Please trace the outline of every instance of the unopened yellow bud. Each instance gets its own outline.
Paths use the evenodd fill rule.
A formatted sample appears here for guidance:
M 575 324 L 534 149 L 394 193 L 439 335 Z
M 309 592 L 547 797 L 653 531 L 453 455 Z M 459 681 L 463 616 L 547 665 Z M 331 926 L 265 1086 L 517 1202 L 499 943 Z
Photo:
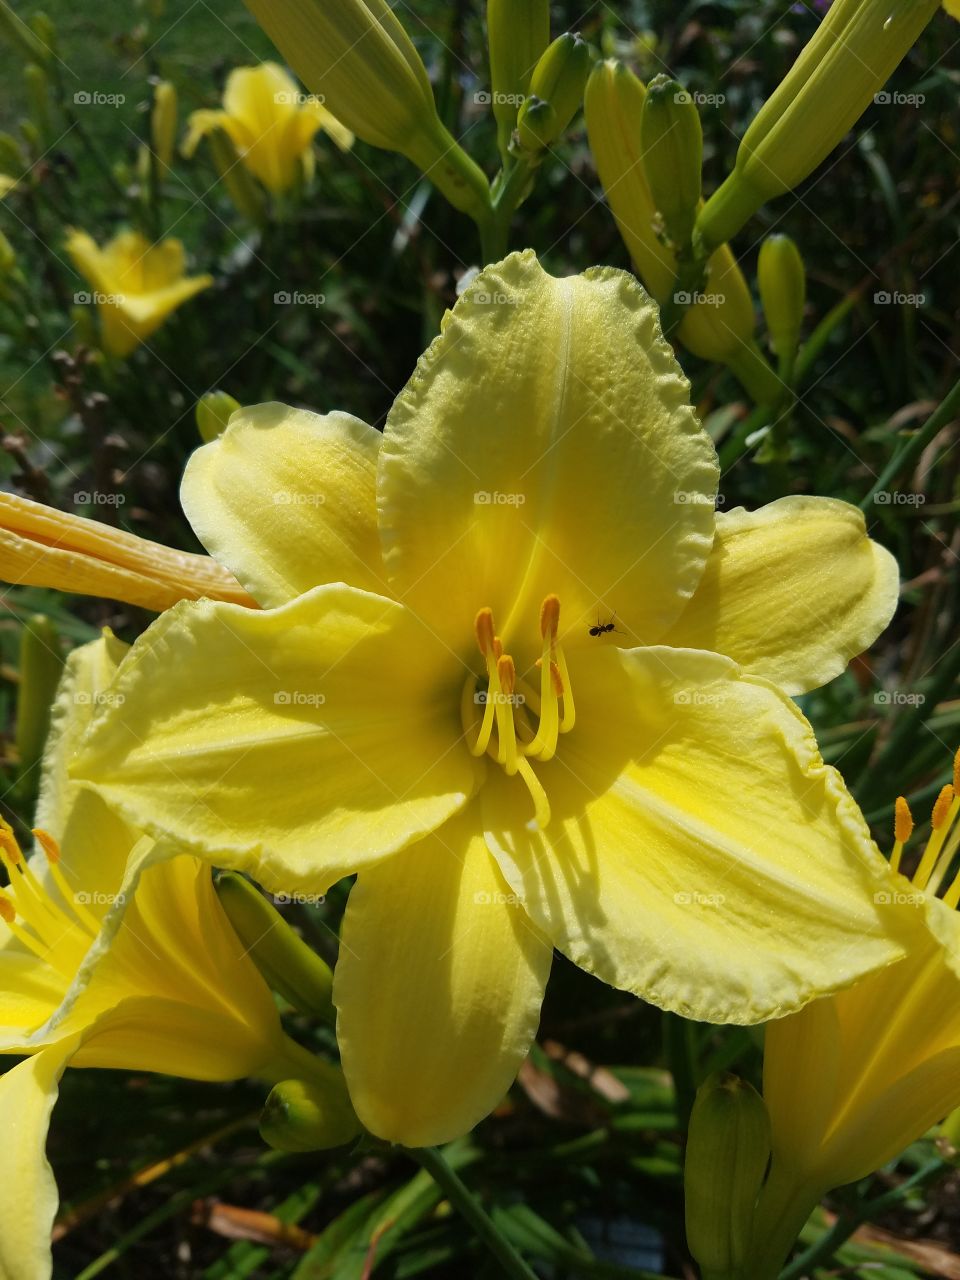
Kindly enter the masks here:
M 265 195 L 245 166 L 241 163 L 234 144 L 224 130 L 215 127 L 209 134 L 210 154 L 221 180 L 238 212 L 256 224 L 263 223 L 266 211 Z
M 593 57 L 590 47 L 578 34 L 568 32 L 555 39 L 538 60 L 530 81 L 530 96 L 520 109 L 517 122 L 520 145 L 526 151 L 541 150 L 556 141 L 569 125 L 581 104 Z
M 758 267 L 758 284 L 771 346 L 775 353 L 783 359 L 792 359 L 798 345 L 805 302 L 805 269 L 800 253 L 794 241 L 786 235 L 772 235 L 764 241 L 759 252 Z
M 627 67 L 613 59 L 597 64 L 588 79 L 584 103 L 588 136 L 599 176 L 622 237 L 638 273 L 652 296 L 662 304 L 671 299 L 677 272 L 677 256 L 658 234 L 657 211 L 646 175 L 641 125 L 647 90 Z M 702 296 L 687 307 L 676 335 L 698 357 L 733 365 L 750 359 L 754 369 L 763 370 L 764 361 L 753 349 L 754 310 L 747 282 L 726 245 L 709 258 Z M 767 367 L 773 393 L 779 386 L 771 370 Z
M 707 202 L 697 223 L 704 244 L 713 247 L 731 238 L 764 202 L 796 187 L 823 161 L 867 108 L 939 7 L 940 0 L 836 0 L 789 72 L 753 120 L 739 146 L 734 171 Z
M 170 81 L 162 80 L 156 85 L 151 116 L 151 138 L 153 150 L 162 168 L 168 167 L 172 162 L 177 133 L 178 113 L 178 101 L 176 88 Z
M 454 206 L 480 219 L 489 211 L 489 184 L 480 169 L 464 152 L 440 121 L 426 68 L 387 0 L 245 0 L 248 8 L 307 87 L 316 94 L 337 119 L 362 140 L 381 148 L 402 153 L 422 170 Z
M 248 880 L 233 871 L 219 876 L 216 886 L 219 899 L 235 931 L 266 982 L 294 1008 L 332 1023 L 336 1020 L 332 1002 L 332 973 L 329 967 L 295 932 L 274 907 Z
M 274 1087 L 268 1097 L 261 1116 L 260 1134 L 271 1147 L 288 1152 L 304 1152 L 327 1149 L 347 1143 L 360 1132 L 360 1124 L 352 1107 L 341 1069 L 316 1058 L 314 1075 L 309 1082 L 299 1079 L 283 1081 Z
M 747 1255 L 756 1202 L 771 1153 L 770 1120 L 762 1098 L 750 1084 L 726 1072 L 709 1078 L 698 1091 L 690 1118 L 684 1176 L 686 1228 L 689 1249 L 700 1266 L 703 1280 L 711 1280 L 738 1275 Z
M 195 409 L 195 420 L 200 435 L 206 444 L 217 439 L 226 427 L 232 414 L 241 408 L 240 403 L 226 392 L 217 390 L 206 393 L 197 403 Z
M 659 74 L 648 86 L 641 116 L 641 139 L 644 165 L 654 204 L 662 217 L 667 235 L 678 250 L 689 243 L 700 204 L 703 140 L 699 113 L 691 96 L 678 82 Z
M 497 124 L 499 145 L 502 153 L 507 151 L 516 122 L 519 108 L 528 96 L 533 70 L 549 42 L 550 21 L 549 0 L 488 0 L 486 9 L 491 83 L 492 108 Z

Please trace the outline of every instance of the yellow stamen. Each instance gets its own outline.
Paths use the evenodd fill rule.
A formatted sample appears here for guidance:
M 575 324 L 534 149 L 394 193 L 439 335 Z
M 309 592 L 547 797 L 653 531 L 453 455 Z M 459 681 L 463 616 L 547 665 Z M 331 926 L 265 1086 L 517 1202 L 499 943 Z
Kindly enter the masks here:
M 485 656 L 493 649 L 495 634 L 492 610 L 488 608 L 483 608 L 477 613 L 475 621 L 475 629 L 478 643 L 481 653 Z
M 568 670 L 562 648 L 558 647 L 556 651 L 556 657 L 563 689 L 562 712 L 559 727 L 559 733 L 563 734 L 571 731 L 575 723 L 575 709 Z
M 950 783 L 942 788 L 934 805 L 931 819 L 932 829 L 931 835 L 913 881 L 914 885 L 922 891 L 926 889 L 955 815 L 957 807 L 954 790 Z
M 550 663 L 550 670 L 553 688 L 558 700 L 564 696 L 564 684 L 561 676 L 559 667 L 555 660 Z
M 545 639 L 549 638 L 551 642 L 555 642 L 558 632 L 560 609 L 560 599 L 554 594 L 549 594 L 544 600 L 541 606 L 540 619 L 540 628 L 541 636 Z
M 95 935 L 99 930 L 99 921 L 77 898 L 77 894 L 67 880 L 60 866 L 61 854 L 58 843 L 49 833 L 42 829 L 33 829 L 32 833 L 45 852 L 51 877 L 65 902 L 81 922 Z
M 506 772 L 510 777 L 517 772 L 518 757 L 513 704 L 512 698 L 516 683 L 516 673 L 513 659 L 506 654 L 499 658 L 497 665 L 497 675 L 499 687 L 496 703 L 496 712 L 499 743 L 498 761 L 503 764 Z
M 895 841 L 890 860 L 891 869 L 895 872 L 899 871 L 900 862 L 904 845 L 912 833 L 914 825 L 912 815 L 907 800 L 902 796 L 898 796 L 895 803 L 894 831 Z

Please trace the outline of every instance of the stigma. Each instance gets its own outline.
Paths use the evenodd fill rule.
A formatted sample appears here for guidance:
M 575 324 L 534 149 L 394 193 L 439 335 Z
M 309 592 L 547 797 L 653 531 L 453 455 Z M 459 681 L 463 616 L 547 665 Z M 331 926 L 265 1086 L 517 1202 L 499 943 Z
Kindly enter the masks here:
M 47 864 L 42 879 L 24 855 L 12 827 L 0 816 L 0 860 L 7 873 L 9 883 L 0 890 L 0 917 L 17 940 L 38 959 L 48 964 L 69 981 L 74 977 L 90 945 L 99 932 L 99 923 L 70 885 L 62 869 L 59 845 L 49 833 L 39 828 L 32 832 Z
M 469 676 L 462 689 L 461 718 L 471 754 L 491 757 L 510 777 L 519 776 L 533 799 L 535 825 L 544 829 L 551 819 L 549 801 L 533 767 L 533 762 L 547 762 L 555 755 L 560 735 L 569 732 L 575 724 L 575 709 L 566 661 L 559 640 L 560 600 L 553 593 L 544 599 L 539 613 L 539 656 L 528 678 L 519 675 L 514 658 L 505 652 L 490 608 L 480 609 L 475 620 L 475 636 L 485 664 L 485 676 Z

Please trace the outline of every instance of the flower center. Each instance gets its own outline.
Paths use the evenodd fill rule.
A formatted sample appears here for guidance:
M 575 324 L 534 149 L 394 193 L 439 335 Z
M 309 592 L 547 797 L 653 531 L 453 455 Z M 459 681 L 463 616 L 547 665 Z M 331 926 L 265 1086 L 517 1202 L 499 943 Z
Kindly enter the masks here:
M 931 833 L 912 880 L 914 887 L 922 893 L 926 891 L 936 896 L 960 846 L 960 825 L 956 821 L 960 808 L 960 750 L 954 759 L 954 781 L 942 788 L 934 804 L 931 819 Z M 895 841 L 890 860 L 891 869 L 898 872 L 904 846 L 912 834 L 914 823 L 908 803 L 903 796 L 898 796 L 895 806 Z M 955 909 L 960 903 L 960 873 L 958 873 L 943 898 L 945 905 Z
M 12 828 L 4 819 L 0 818 L 0 860 L 8 873 L 9 883 L 0 894 L 0 915 L 14 936 L 37 958 L 48 964 L 69 981 L 73 979 L 90 945 L 99 932 L 99 922 L 71 888 L 60 867 L 60 849 L 53 837 L 41 829 L 34 829 L 33 834 L 44 852 L 56 896 L 41 883 L 24 856 Z
M 475 622 L 477 642 L 486 667 L 485 675 L 467 677 L 461 696 L 461 718 L 471 753 L 478 757 L 487 754 L 502 766 L 508 776 L 520 776 L 533 799 L 535 823 L 542 829 L 551 821 L 548 798 L 531 765 L 531 760 L 548 761 L 555 754 L 559 735 L 574 728 L 575 710 L 566 662 L 557 640 L 561 602 L 556 595 L 548 595 L 541 606 L 539 622 L 541 653 L 535 667 L 539 669 L 539 690 L 517 673 L 514 658 L 504 652 L 490 608 L 480 609 Z

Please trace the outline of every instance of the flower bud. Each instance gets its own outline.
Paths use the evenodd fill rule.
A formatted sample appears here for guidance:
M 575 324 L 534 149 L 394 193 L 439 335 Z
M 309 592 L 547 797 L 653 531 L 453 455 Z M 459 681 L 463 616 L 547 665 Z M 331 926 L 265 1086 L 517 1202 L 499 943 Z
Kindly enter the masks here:
M 332 1001 L 332 973 L 329 967 L 295 932 L 258 889 L 242 876 L 232 871 L 219 876 L 216 887 L 220 901 L 233 927 L 267 984 L 294 1008 L 333 1023 L 336 1019 Z
M 714 247 L 731 238 L 764 202 L 796 187 L 823 161 L 866 109 L 937 10 L 940 0 L 836 0 L 788 73 L 754 119 L 740 143 L 733 172 L 707 202 L 698 221 L 698 232 L 707 246 Z
M 19 759 L 21 777 L 29 778 L 42 755 L 49 729 L 51 709 L 63 668 L 58 631 L 51 619 L 44 615 L 33 615 L 24 622 L 20 637 L 20 664 L 15 742 Z
M 700 1266 L 704 1280 L 737 1276 L 748 1252 L 755 1206 L 770 1156 L 770 1123 L 763 1100 L 753 1087 L 732 1074 L 723 1073 L 710 1077 L 698 1091 L 690 1118 L 685 1165 L 685 1208 L 687 1237 L 690 1250 Z
M 805 299 L 805 273 L 803 261 L 795 242 L 787 235 L 772 235 L 762 243 L 758 261 L 758 284 L 771 346 L 774 352 L 783 359 L 791 360 L 798 346 Z
M 161 167 L 165 170 L 172 162 L 177 132 L 178 116 L 178 101 L 176 88 L 170 81 L 162 80 L 156 85 L 151 116 L 151 135 L 152 147 Z
M 52 131 L 50 89 L 48 78 L 42 67 L 36 63 L 28 63 L 24 69 L 24 76 L 31 118 L 43 137 L 50 138 Z
M 337 119 L 363 141 L 380 148 L 400 152 L 417 165 L 455 207 L 481 220 L 489 211 L 489 185 L 481 170 L 463 151 L 440 121 L 427 73 L 417 51 L 386 0 L 245 0 L 248 8 L 307 87 L 317 94 Z
M 596 64 L 588 80 L 584 104 L 588 135 L 599 175 L 622 237 L 638 273 L 652 296 L 662 304 L 671 299 L 677 272 L 677 259 L 672 247 L 663 243 L 657 232 L 657 212 L 645 170 L 640 126 L 647 93 L 643 84 L 627 67 L 613 59 Z M 688 305 L 676 335 L 691 351 L 702 358 L 729 364 L 749 356 L 751 368 L 757 369 L 751 350 L 754 325 L 753 303 L 747 284 L 727 245 L 709 258 L 704 287 L 705 300 Z
M 200 435 L 205 443 L 210 443 L 218 438 L 226 427 L 232 414 L 241 408 L 240 403 L 224 391 L 217 390 L 206 393 L 197 403 L 195 409 L 195 420 Z
M 660 74 L 649 84 L 643 106 L 640 125 L 644 167 L 654 203 L 662 218 L 666 232 L 675 247 L 679 249 L 689 244 L 700 203 L 703 140 L 699 112 L 690 95 L 677 81 Z
M 339 1068 L 315 1058 L 313 1075 L 310 1081 L 295 1079 L 279 1082 L 270 1092 L 260 1118 L 260 1134 L 271 1147 L 286 1152 L 306 1152 L 331 1148 L 346 1143 L 359 1134 L 361 1127 L 351 1104 L 342 1072 Z
M 497 123 L 499 145 L 502 153 L 506 153 L 516 124 L 519 105 L 528 97 L 532 71 L 549 43 L 550 20 L 549 0 L 488 0 L 486 9 L 493 113 Z
M 568 32 L 555 39 L 538 60 L 530 79 L 530 96 L 519 110 L 518 121 L 519 143 L 524 150 L 535 151 L 551 145 L 567 128 L 581 104 L 593 56 L 590 46 L 578 34 Z
M 23 19 L 19 17 L 5 0 L 0 0 L 0 32 L 19 50 L 26 60 L 43 64 L 48 60 L 51 51 L 47 45 Z
M 214 128 L 208 136 L 211 157 L 219 175 L 234 205 L 241 214 L 255 224 L 262 224 L 266 214 L 266 200 L 263 192 L 245 166 L 241 164 L 235 146 L 222 128 Z

